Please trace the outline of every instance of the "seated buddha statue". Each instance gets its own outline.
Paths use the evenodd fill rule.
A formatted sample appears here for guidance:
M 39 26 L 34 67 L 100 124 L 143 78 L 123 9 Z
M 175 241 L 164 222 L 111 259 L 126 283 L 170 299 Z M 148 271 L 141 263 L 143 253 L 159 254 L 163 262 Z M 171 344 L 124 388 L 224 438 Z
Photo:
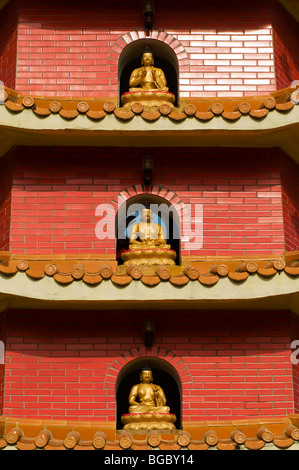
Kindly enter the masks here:
M 154 67 L 154 58 L 152 52 L 149 50 L 145 50 L 142 55 L 141 63 L 142 67 L 134 70 L 131 75 L 129 81 L 130 91 L 140 91 L 140 88 L 146 90 L 158 90 L 168 91 L 167 83 L 166 78 L 164 73 L 161 69 Z
M 140 373 L 140 383 L 132 387 L 129 396 L 129 413 L 122 416 L 122 423 L 125 424 L 124 429 L 140 430 L 141 429 L 175 429 L 174 424 L 176 420 L 176 416 L 170 412 L 170 408 L 166 404 L 166 398 L 163 389 L 158 385 L 153 384 L 153 377 L 152 370 L 146 366 Z
M 142 209 L 140 216 L 140 222 L 134 225 L 131 230 L 130 234 L 129 243 L 129 248 L 133 250 L 141 248 L 148 248 L 156 246 L 160 246 L 164 248 L 171 248 L 170 245 L 167 245 L 164 231 L 162 227 L 152 221 L 152 217 L 151 210 L 147 208 Z
M 170 245 L 166 243 L 166 239 L 164 231 L 161 225 L 157 224 L 152 221 L 152 216 L 151 209 L 145 208 L 141 210 L 140 217 L 140 221 L 132 227 L 129 238 L 129 250 L 123 252 L 121 257 L 125 265 L 135 264 L 136 265 L 170 265 L 175 264 L 176 252 L 172 250 Z
M 131 74 L 129 81 L 129 92 L 124 93 L 121 98 L 121 101 L 124 107 L 132 106 L 133 103 L 137 102 L 145 106 L 153 107 L 154 106 L 160 106 L 166 103 L 172 106 L 175 100 L 175 96 L 169 92 L 169 88 L 167 86 L 167 81 L 163 70 L 154 66 L 154 59 L 153 54 L 149 48 L 143 51 L 141 59 L 141 67 L 134 70 Z

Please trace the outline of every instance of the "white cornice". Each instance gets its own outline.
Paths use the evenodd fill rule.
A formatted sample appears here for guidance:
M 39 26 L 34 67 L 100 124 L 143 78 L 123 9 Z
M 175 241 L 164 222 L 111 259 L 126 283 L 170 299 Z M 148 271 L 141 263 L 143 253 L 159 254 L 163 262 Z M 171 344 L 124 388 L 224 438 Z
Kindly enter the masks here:
M 103 120 L 95 122 L 84 115 L 80 115 L 74 120 L 67 120 L 58 115 L 51 115 L 45 118 L 38 117 L 30 110 L 25 110 L 17 114 L 11 112 L 4 106 L 0 106 L 0 156 L 4 155 L 11 147 L 20 145 L 41 146 L 87 146 L 174 147 L 201 147 L 205 146 L 222 147 L 262 147 L 266 148 L 279 147 L 299 163 L 299 105 L 295 105 L 291 111 L 284 113 L 274 110 L 270 112 L 266 118 L 257 120 L 249 116 L 243 116 L 238 120 L 233 122 L 226 120 L 219 116 L 207 122 L 192 118 L 188 118 L 180 122 L 173 121 L 166 117 L 161 117 L 155 122 L 147 122 L 141 116 L 136 116 L 129 121 L 121 121 L 113 115 L 107 115 Z
M 178 288 L 170 283 L 161 283 L 154 287 L 149 287 L 138 281 L 132 281 L 130 285 L 123 287 L 116 286 L 111 280 L 104 281 L 96 287 L 89 286 L 80 281 L 62 287 L 51 278 L 47 277 L 37 281 L 30 278 L 22 273 L 18 273 L 10 279 L 0 274 L 0 311 L 12 308 L 96 309 L 103 310 L 120 308 L 151 309 L 222 309 L 246 310 L 257 309 L 289 310 L 299 315 L 299 278 L 290 278 L 285 272 L 270 279 L 257 276 L 250 277 L 245 283 L 239 284 L 227 278 L 221 280 L 215 285 L 211 287 L 203 286 L 197 281 L 189 282 L 186 286 Z

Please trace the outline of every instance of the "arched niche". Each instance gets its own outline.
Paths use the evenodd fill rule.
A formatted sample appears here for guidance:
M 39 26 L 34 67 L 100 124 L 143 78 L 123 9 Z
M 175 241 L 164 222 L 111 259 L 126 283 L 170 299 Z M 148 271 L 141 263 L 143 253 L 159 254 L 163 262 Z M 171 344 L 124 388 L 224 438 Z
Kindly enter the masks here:
M 116 215 L 115 227 L 116 231 L 115 237 L 116 243 L 116 258 L 119 265 L 123 264 L 121 257 L 121 253 L 129 248 L 129 241 L 130 229 L 135 222 L 136 224 L 139 220 L 138 210 L 134 210 L 140 206 L 148 206 L 152 209 L 153 217 L 153 222 L 161 224 L 166 236 L 166 243 L 171 245 L 171 248 L 176 252 L 177 256 L 175 261 L 177 265 L 180 265 L 181 235 L 181 229 L 180 218 L 176 209 L 169 201 L 160 196 L 149 194 L 142 194 L 134 196 L 126 201 L 119 209 Z
M 141 58 L 143 50 L 148 47 L 152 50 L 155 63 L 155 67 L 160 68 L 164 71 L 166 78 L 169 91 L 175 95 L 176 99 L 175 106 L 178 106 L 179 94 L 179 67 L 177 57 L 175 53 L 171 47 L 161 41 L 148 38 L 146 39 L 140 39 L 129 44 L 125 47 L 120 55 L 118 62 L 119 104 L 121 108 L 121 95 L 124 93 L 129 91 L 129 81 L 132 71 L 137 68 L 141 67 Z
M 121 421 L 121 415 L 128 413 L 129 404 L 128 399 L 132 386 L 140 383 L 140 373 L 143 366 L 147 366 L 151 367 L 153 374 L 153 383 L 162 387 L 165 393 L 167 404 L 170 408 L 170 412 L 175 414 L 177 419 L 175 425 L 177 429 L 182 429 L 182 384 L 178 373 L 173 366 L 163 359 L 154 357 L 147 357 L 138 358 L 131 361 L 123 367 L 119 373 L 116 383 L 115 393 L 116 395 L 116 417 L 117 429 L 122 429 L 123 425 Z

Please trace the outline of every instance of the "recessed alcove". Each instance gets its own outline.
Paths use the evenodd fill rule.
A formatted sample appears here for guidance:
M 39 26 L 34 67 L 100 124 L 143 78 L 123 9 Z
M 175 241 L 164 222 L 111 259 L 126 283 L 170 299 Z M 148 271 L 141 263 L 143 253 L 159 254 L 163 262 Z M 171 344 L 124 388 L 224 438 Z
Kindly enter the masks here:
M 161 386 L 165 393 L 167 400 L 167 404 L 170 408 L 170 412 L 175 414 L 177 418 L 175 425 L 177 429 L 182 429 L 182 387 L 180 378 L 176 370 L 173 366 L 163 359 L 154 357 L 141 357 L 131 361 L 123 367 L 119 373 L 116 383 L 116 415 L 117 429 L 122 429 L 123 427 L 121 420 L 121 415 L 128 413 L 129 404 L 128 399 L 132 387 L 140 382 L 140 371 L 145 365 L 151 367 L 153 374 L 153 383 Z
M 179 81 L 179 70 L 178 61 L 175 53 L 171 47 L 160 41 L 148 38 L 135 41 L 126 46 L 120 55 L 118 63 L 119 105 L 121 108 L 121 97 L 123 93 L 128 92 L 130 75 L 134 69 L 141 67 L 141 57 L 143 52 L 147 47 L 151 49 L 154 57 L 154 66 L 162 69 L 165 74 L 169 91 L 176 96 L 175 106 L 178 106 L 179 98 L 179 89 L 178 85 Z
M 129 246 L 130 229 L 134 223 L 138 223 L 140 215 L 139 212 L 141 207 L 150 207 L 152 211 L 152 219 L 154 223 L 161 225 L 165 233 L 166 241 L 176 253 L 177 255 L 175 262 L 179 266 L 181 259 L 180 253 L 181 247 L 181 234 L 180 219 L 177 211 L 169 201 L 159 196 L 150 194 L 142 194 L 134 196 L 126 201 L 120 208 L 116 216 L 115 226 L 116 228 L 116 257 L 119 265 L 123 264 L 121 257 L 121 255 L 124 250 L 128 250 Z

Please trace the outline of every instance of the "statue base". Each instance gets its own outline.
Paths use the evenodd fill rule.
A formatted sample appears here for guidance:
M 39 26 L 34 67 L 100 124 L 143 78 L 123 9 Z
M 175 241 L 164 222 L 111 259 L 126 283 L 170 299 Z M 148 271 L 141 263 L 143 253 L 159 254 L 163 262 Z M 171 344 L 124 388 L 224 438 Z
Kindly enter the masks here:
M 167 91 L 159 90 L 160 89 L 154 90 L 147 90 L 141 89 L 137 91 L 131 91 L 124 93 L 121 98 L 121 102 L 124 108 L 130 108 L 133 104 L 138 103 L 146 107 L 159 107 L 164 104 L 167 104 L 173 107 L 175 102 L 175 95 Z
M 141 249 L 135 248 L 137 249 L 130 249 L 122 253 L 121 258 L 125 265 L 144 265 L 148 266 L 161 265 L 175 265 L 176 253 L 174 250 L 166 248 L 153 248 Z
M 122 415 L 121 420 L 124 425 L 123 429 L 136 431 L 143 430 L 147 431 L 148 430 L 175 430 L 176 428 L 174 424 L 176 421 L 176 416 L 171 413 L 131 413 Z

